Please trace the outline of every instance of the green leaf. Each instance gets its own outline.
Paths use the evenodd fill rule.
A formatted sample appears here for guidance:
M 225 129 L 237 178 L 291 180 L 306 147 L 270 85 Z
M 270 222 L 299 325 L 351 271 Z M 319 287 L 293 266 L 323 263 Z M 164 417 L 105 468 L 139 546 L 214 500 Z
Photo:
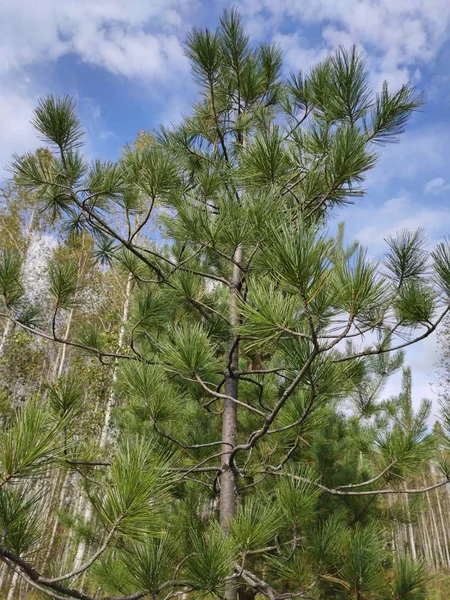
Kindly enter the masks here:
M 136 295 L 134 309 L 135 328 L 144 332 L 149 331 L 153 332 L 164 329 L 170 316 L 170 301 L 157 287 L 149 287 Z
M 22 259 L 18 251 L 10 250 L 0 250 L 0 292 L 4 305 L 9 309 L 14 308 L 20 301 L 24 292 L 21 281 L 22 269 Z
M 235 563 L 237 559 L 237 553 L 231 538 L 225 535 L 218 526 L 213 525 L 202 535 L 195 531 L 191 531 L 190 541 L 192 553 L 188 556 L 184 565 L 183 573 L 188 583 L 204 592 L 214 592 L 221 596 L 223 595 L 227 580 L 233 571 Z
M 168 196 L 179 185 L 177 167 L 170 155 L 160 148 L 154 147 L 149 147 L 142 150 L 136 150 L 132 152 L 126 152 L 122 160 L 125 171 L 128 179 L 144 193 L 152 199 Z
M 447 239 L 447 241 L 440 243 L 431 254 L 434 262 L 433 266 L 436 276 L 437 283 L 446 295 L 450 298 L 450 243 Z
M 363 527 L 358 524 L 353 532 L 348 545 L 342 551 L 343 567 L 339 575 L 350 587 L 351 592 L 354 598 L 360 597 L 375 590 L 380 590 L 383 584 L 382 575 L 382 538 L 376 525 L 367 526 Z
M 395 557 L 391 586 L 393 600 L 425 600 L 430 597 L 427 589 L 432 576 L 428 571 L 428 567 L 422 562 L 414 562 L 405 554 L 401 554 Z
M 103 236 L 99 236 L 96 242 L 96 246 L 94 252 L 94 257 L 95 261 L 102 265 L 108 266 L 112 265 L 115 253 L 117 251 L 118 247 L 113 239 Z
M 79 290 L 78 279 L 78 273 L 79 269 L 78 264 L 74 261 L 65 260 L 55 256 L 50 262 L 49 268 L 50 290 L 56 302 L 58 308 L 71 308 L 77 304 L 76 295 Z
M 359 183 L 363 181 L 365 173 L 373 168 L 377 160 L 377 154 L 373 152 L 368 152 L 365 137 L 361 134 L 357 128 L 348 126 L 341 126 L 337 130 L 331 140 L 329 160 L 327 172 L 327 178 L 330 197 L 339 200 L 342 195 L 352 195 L 354 192 L 350 189 L 341 190 L 342 186 L 350 184 Z
M 400 289 L 398 295 L 395 299 L 393 304 L 398 318 L 402 324 L 414 326 L 420 323 L 425 323 L 429 324 L 433 318 L 435 310 L 437 295 L 432 288 L 416 280 L 410 280 L 405 282 Z
M 240 172 L 240 176 L 245 186 L 249 189 L 259 190 L 263 187 L 269 187 L 282 184 L 287 177 L 290 164 L 289 156 L 284 146 L 282 136 L 277 126 L 274 126 L 270 129 L 264 129 L 246 149 L 242 156 L 242 163 Z
M 115 527 L 118 532 L 125 536 L 136 539 L 140 538 L 145 534 L 157 535 L 161 528 L 161 516 L 169 495 L 174 479 L 170 469 L 174 462 L 174 458 L 160 454 L 150 445 L 142 439 L 133 443 L 131 439 L 120 445 L 112 460 L 108 475 L 108 482 L 92 499 L 94 507 L 101 518 L 110 527 Z
M 387 285 L 378 274 L 378 264 L 367 261 L 365 249 L 359 248 L 353 257 L 346 261 L 338 261 L 333 270 L 330 283 L 332 283 L 335 300 L 335 306 L 340 309 L 345 311 L 354 316 L 366 313 L 378 308 L 381 303 L 385 300 L 387 291 Z
M 153 595 L 157 594 L 161 585 L 173 578 L 176 566 L 177 548 L 173 538 L 166 534 L 157 539 L 149 537 L 142 543 L 136 543 L 132 545 L 130 555 L 129 567 L 130 573 L 138 589 L 143 589 Z
M 162 344 L 162 354 L 168 370 L 178 373 L 191 378 L 216 373 L 220 368 L 216 355 L 216 349 L 204 330 L 199 324 L 182 324 L 174 329 L 171 338 Z
M 80 331 L 78 335 L 77 342 L 84 346 L 100 351 L 105 349 L 106 341 L 104 331 L 100 324 L 96 322 L 86 322 L 81 325 Z
M 371 128 L 366 132 L 372 141 L 379 144 L 397 142 L 400 135 L 404 132 L 406 123 L 410 118 L 413 112 L 419 109 L 424 103 L 421 95 L 416 93 L 415 88 L 408 83 L 404 85 L 395 93 L 389 93 L 387 81 L 383 82 L 382 92 L 376 96 L 375 105 L 372 110 L 371 121 Z
M 59 458 L 62 448 L 60 434 L 66 422 L 61 420 L 56 423 L 47 412 L 35 402 L 29 401 L 24 408 L 18 409 L 11 422 L 2 433 L 0 441 L 0 486 L 6 481 L 13 479 L 40 475 L 53 463 Z
M 94 581 L 101 585 L 103 589 L 113 595 L 120 596 L 126 596 L 133 593 L 136 585 L 133 577 L 130 572 L 130 559 L 128 554 L 120 553 L 117 550 L 109 553 L 105 553 L 98 561 L 95 561 L 90 570 L 93 576 Z
M 220 68 L 223 63 L 222 48 L 220 37 L 218 33 L 214 33 L 207 29 L 203 31 L 193 28 L 186 38 L 186 54 L 190 60 L 193 73 L 198 83 L 211 86 L 217 83 L 220 72 Z
M 39 100 L 38 105 L 34 112 L 34 117 L 32 123 L 41 135 L 43 140 L 54 143 L 61 151 L 71 150 L 81 145 L 81 140 L 83 133 L 80 122 L 76 114 L 74 100 L 68 96 L 59 97 L 57 96 L 49 95 Z
M 330 82 L 330 96 L 328 100 L 329 107 L 328 112 L 337 120 L 347 120 L 352 124 L 356 123 L 359 119 L 365 115 L 372 102 L 369 87 L 369 74 L 365 67 L 365 63 L 361 54 L 357 52 L 356 48 L 354 45 L 349 51 L 341 47 L 330 57 L 329 64 L 331 77 Z
M 145 415 L 156 422 L 160 422 L 169 421 L 177 415 L 184 404 L 183 400 L 183 396 L 172 387 L 161 368 L 141 362 L 129 361 L 123 364 L 119 372 L 118 383 L 119 392 L 131 401 L 134 406 L 145 409 Z
M 318 233 L 317 229 L 299 221 L 291 226 L 285 224 L 280 227 L 273 226 L 262 253 L 261 261 L 275 279 L 300 291 L 305 295 L 305 300 L 309 301 L 311 297 L 317 294 L 326 283 L 329 276 L 330 261 L 332 245 L 332 239 L 328 240 Z
M 133 277 L 133 281 L 138 284 L 147 282 L 151 276 L 149 268 L 139 257 L 124 246 L 120 246 L 114 254 L 114 258 L 120 267 L 121 271 L 126 275 L 130 275 Z
M 385 431 L 379 431 L 375 439 L 375 448 L 380 453 L 383 467 L 395 462 L 388 475 L 394 479 L 403 479 L 415 473 L 431 456 L 433 445 L 432 437 L 428 425 L 428 421 L 431 410 L 431 402 L 423 400 L 416 411 L 413 411 L 411 393 L 411 374 L 410 369 L 403 369 L 402 391 L 398 397 L 393 399 L 391 410 L 395 418 L 393 427 Z
M 242 335 L 257 339 L 248 344 L 248 348 L 253 348 L 265 343 L 274 342 L 282 335 L 286 336 L 288 332 L 295 337 L 295 330 L 298 330 L 299 336 L 307 334 L 307 330 L 298 315 L 302 315 L 301 297 L 284 292 L 271 281 L 263 279 L 259 281 L 252 281 L 250 285 L 250 294 L 247 300 L 239 302 L 240 310 L 244 320 L 238 331 Z
M 315 517 L 320 495 L 320 491 L 309 481 L 317 481 L 317 476 L 312 469 L 304 468 L 293 471 L 295 475 L 305 479 L 305 480 L 294 479 L 290 477 L 280 478 L 277 491 L 277 498 L 284 515 L 285 521 L 292 527 L 303 527 L 312 521 Z
M 384 264 L 392 275 L 398 287 L 401 287 L 406 280 L 419 278 L 426 274 L 427 270 L 427 266 L 428 254 L 424 247 L 426 243 L 426 237 L 424 229 L 420 228 L 415 231 L 403 230 L 398 233 L 396 237 L 388 237 L 386 241 L 390 249 L 385 259 Z
M 40 541 L 42 536 L 42 532 L 40 526 L 42 525 L 41 512 L 39 505 L 40 495 L 35 491 L 26 487 L 22 488 L 0 488 L 0 530 L 2 533 L 2 545 L 11 551 L 18 555 L 25 555 L 35 548 Z
M 77 415 L 83 410 L 84 390 L 78 378 L 74 375 L 68 375 L 61 378 L 55 383 L 51 383 L 47 385 L 47 391 L 50 408 L 53 413 L 60 418 L 66 418 L 69 414 L 72 418 Z
M 244 501 L 243 505 L 240 507 L 236 516 L 230 523 L 230 528 L 231 534 L 239 550 L 244 553 L 262 549 L 272 540 L 278 532 L 281 526 L 281 515 L 279 510 L 264 497 L 247 497 Z
M 121 195 L 125 188 L 124 179 L 124 175 L 120 165 L 110 162 L 103 162 L 97 159 L 92 165 L 84 185 L 89 192 L 91 197 L 87 204 L 96 207 L 102 206 L 107 199 L 120 200 Z
M 348 543 L 350 533 L 349 528 L 342 523 L 337 518 L 331 517 L 312 528 L 309 532 L 307 544 L 307 552 L 319 573 L 329 572 L 333 574 L 337 571 L 341 553 Z

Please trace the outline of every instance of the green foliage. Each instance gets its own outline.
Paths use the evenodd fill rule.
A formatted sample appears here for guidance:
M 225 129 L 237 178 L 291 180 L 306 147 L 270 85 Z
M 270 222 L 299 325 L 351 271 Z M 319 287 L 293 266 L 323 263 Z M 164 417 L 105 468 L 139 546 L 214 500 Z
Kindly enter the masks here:
M 132 559 L 130 565 L 130 572 L 135 584 L 141 589 L 147 590 L 150 594 L 157 594 L 167 581 L 170 581 L 175 571 L 177 550 L 174 538 L 166 534 L 157 539 L 148 537 L 143 543 L 133 545 L 130 552 Z
M 178 183 L 178 176 L 176 166 L 168 153 L 159 148 L 151 146 L 144 149 L 126 153 L 123 158 L 124 168 L 129 179 L 147 196 L 152 199 L 164 197 L 176 188 Z
M 356 255 L 347 261 L 339 261 L 333 271 L 334 280 L 333 283 L 336 307 L 354 316 L 369 313 L 383 304 L 386 296 L 387 287 L 385 283 L 378 275 L 378 264 L 367 261 L 365 249 L 358 249 Z
M 437 282 L 440 287 L 447 296 L 447 298 L 450 294 L 450 246 L 448 241 L 438 244 L 435 250 L 431 254 L 434 261 L 434 269 L 436 276 Z
M 162 348 L 163 357 L 168 370 L 177 372 L 186 377 L 193 378 L 197 376 L 212 375 L 219 369 L 219 364 L 215 355 L 215 348 L 204 329 L 199 324 L 185 325 L 183 324 L 173 329 L 170 339 L 163 343 Z
M 143 408 L 143 414 L 155 422 L 160 422 L 169 421 L 173 418 L 176 417 L 184 403 L 183 398 L 171 385 L 165 376 L 161 368 L 139 362 L 129 361 L 122 365 L 119 376 L 119 381 L 118 385 L 120 393 L 126 398 L 129 398 L 133 406 L 141 413 Z
M 2 302 L 6 307 L 10 309 L 15 307 L 21 299 L 24 292 L 21 281 L 22 265 L 22 259 L 19 253 L 13 250 L 0 251 L 0 293 L 2 298 Z
M 251 498 L 246 499 L 240 508 L 237 515 L 230 525 L 231 535 L 237 546 L 242 553 L 263 549 L 276 535 L 282 524 L 279 510 L 266 499 L 257 497 Z
M 50 409 L 56 417 L 64 419 L 68 416 L 73 417 L 77 416 L 81 411 L 83 407 L 84 391 L 80 381 L 72 374 L 62 378 L 55 384 L 49 384 L 47 387 L 48 398 Z
M 79 119 L 76 115 L 74 100 L 68 96 L 60 97 L 55 97 L 50 95 L 40 100 L 34 114 L 33 124 L 44 140 L 55 144 L 61 152 L 71 150 L 80 145 L 83 133 Z
M 378 434 L 376 440 L 376 447 L 382 458 L 383 462 L 386 466 L 392 463 L 393 467 L 390 471 L 390 477 L 398 477 L 403 478 L 414 473 L 424 461 L 431 457 L 432 449 L 432 439 L 428 427 L 428 421 L 431 410 L 431 403 L 426 400 L 422 401 L 416 413 L 413 412 L 411 396 L 411 373 L 409 369 L 404 369 L 402 391 L 400 395 L 388 406 L 388 410 L 395 414 L 393 427 Z
M 173 462 L 173 458 L 162 455 L 143 440 L 134 442 L 129 440 L 117 449 L 108 472 L 108 480 L 96 496 L 92 498 L 94 507 L 104 523 L 109 527 L 120 533 L 129 537 L 138 539 L 144 534 L 155 534 L 160 531 L 162 511 L 170 489 L 173 484 L 173 478 L 169 469 Z
M 426 274 L 428 255 L 424 248 L 426 242 L 425 231 L 420 228 L 414 232 L 404 230 L 399 233 L 396 238 L 390 237 L 386 240 L 390 249 L 385 260 L 385 264 L 390 273 L 399 287 L 407 280 L 416 279 Z
M 432 321 L 434 315 L 437 295 L 432 288 L 420 282 L 408 280 L 401 287 L 399 294 L 394 303 L 395 308 L 399 320 L 405 324 L 428 323 Z
M 351 534 L 348 528 L 336 518 L 331 517 L 324 521 L 319 523 L 310 533 L 308 544 L 308 554 L 319 574 L 331 573 L 335 575 L 337 574 L 342 554 L 344 550 L 349 544 L 349 538 Z
M 2 545 L 18 555 L 26 555 L 30 553 L 40 541 L 42 536 L 41 525 L 42 527 L 41 516 L 38 510 L 39 495 L 35 491 L 31 491 L 31 486 L 19 488 L 0 488 L 0 526 L 2 533 Z
M 372 126 L 368 133 L 373 141 L 377 143 L 397 142 L 400 135 L 404 132 L 406 123 L 411 112 L 423 106 L 423 102 L 422 97 L 417 95 L 413 87 L 409 84 L 402 85 L 400 89 L 394 93 L 389 93 L 387 82 L 383 82 L 381 94 L 377 94 L 375 104 L 372 110 Z
M 13 479 L 33 476 L 36 477 L 44 472 L 59 456 L 62 448 L 62 444 L 59 435 L 65 423 L 61 420 L 55 423 L 46 410 L 36 402 L 28 402 L 25 407 L 18 409 L 3 431 L 0 441 L 0 486 Z
M 216 524 L 212 524 L 208 530 L 202 535 L 195 531 L 191 532 L 190 538 L 191 552 L 186 558 L 183 569 L 183 574 L 188 583 L 204 592 L 215 592 L 219 597 L 223 594 L 228 578 L 233 571 L 238 557 L 233 540 L 225 535 Z
M 50 291 L 54 298 L 58 308 L 70 308 L 76 305 L 76 295 L 79 290 L 78 276 L 79 268 L 75 262 L 62 259 L 58 256 L 54 256 L 49 265 Z
M 310 481 L 315 482 L 317 478 L 310 468 L 300 471 L 303 480 L 288 478 L 283 479 L 279 484 L 278 489 L 278 496 L 285 523 L 289 524 L 292 528 L 302 528 L 313 521 L 317 507 L 320 493 Z
M 392 600 L 421 600 L 429 597 L 427 588 L 431 578 L 427 573 L 427 568 L 422 562 L 413 563 L 407 555 L 399 555 L 396 559 L 393 571 L 392 580 L 390 584 L 392 592 Z
M 315 227 L 300 221 L 292 226 L 283 225 L 279 228 L 274 227 L 266 244 L 263 260 L 265 265 L 270 271 L 273 277 L 281 283 L 289 285 L 298 290 L 309 300 L 326 282 L 329 275 L 329 256 L 331 248 L 331 240 L 327 240 Z
M 342 548 L 343 554 L 343 567 L 339 575 L 348 586 L 348 597 L 356 600 L 361 597 L 374 590 L 381 590 L 383 585 L 382 572 L 382 563 L 381 542 L 380 533 L 375 524 L 373 526 L 361 528 L 358 524 L 352 533 L 349 541 L 345 548 Z

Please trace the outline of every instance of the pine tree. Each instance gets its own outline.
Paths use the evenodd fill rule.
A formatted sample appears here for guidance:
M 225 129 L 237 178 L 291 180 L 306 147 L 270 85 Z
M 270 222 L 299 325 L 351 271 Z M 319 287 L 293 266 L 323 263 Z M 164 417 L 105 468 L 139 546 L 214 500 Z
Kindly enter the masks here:
M 74 435 L 83 412 L 83 395 L 69 377 L 51 393 L 29 402 L 4 422 L 0 444 L 0 557 L 32 587 L 53 598 L 169 598 L 182 595 L 253 599 L 257 593 L 269 598 L 386 598 L 412 600 L 424 597 L 424 568 L 397 552 L 393 568 L 390 531 L 381 518 L 385 496 L 414 495 L 448 483 L 450 472 L 444 459 L 439 462 L 440 479 L 424 488 L 405 488 L 404 481 L 427 465 L 435 447 L 427 427 L 428 403 L 415 412 L 406 398 L 401 396 L 394 411 L 377 405 L 377 393 L 385 377 L 401 366 L 400 350 L 430 335 L 450 310 L 450 246 L 442 243 L 429 255 L 423 233 L 403 231 L 388 240 L 385 260 L 373 263 L 358 242 L 346 248 L 342 230 L 335 237 L 326 230 L 330 211 L 363 195 L 364 175 L 376 164 L 379 146 L 396 141 L 421 101 L 409 84 L 392 94 L 386 83 L 377 95 L 370 88 L 363 60 L 356 50 L 339 50 L 310 71 L 282 80 L 282 56 L 277 46 L 251 46 L 236 11 L 225 11 L 217 31 L 192 30 L 185 46 L 201 95 L 191 114 L 178 128 L 161 128 L 124 151 L 118 163 L 87 163 L 81 152 L 83 132 L 71 98 L 45 97 L 35 111 L 34 126 L 54 151 L 52 161 L 32 154 L 14 158 L 12 168 L 17 183 L 38 195 L 42 206 L 63 218 L 69 231 L 86 231 L 96 239 L 95 256 L 133 276 L 134 286 L 123 346 L 108 342 L 104 321 L 86 319 L 76 337 L 62 336 L 56 325 L 59 314 L 80 301 L 77 268 L 62 256 L 51 268 L 52 320 L 44 330 L 23 309 L 20 264 L 4 252 L 0 258 L 1 315 L 26 331 L 93 356 L 113 368 L 118 364 L 113 440 L 106 448 L 83 435 Z M 58 560 L 45 571 L 38 570 L 33 556 L 46 528 L 39 518 L 35 481 L 60 464 L 78 471 L 91 508 L 88 523 L 68 523 L 84 538 L 88 556 L 69 570 Z M 342 409 L 352 403 L 357 409 L 350 415 Z

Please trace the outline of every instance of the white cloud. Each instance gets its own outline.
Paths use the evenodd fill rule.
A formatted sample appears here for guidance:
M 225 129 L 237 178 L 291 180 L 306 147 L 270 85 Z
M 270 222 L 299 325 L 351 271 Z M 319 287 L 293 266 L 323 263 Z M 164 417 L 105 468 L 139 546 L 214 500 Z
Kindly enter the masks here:
M 310 70 L 314 65 L 323 60 L 328 56 L 329 52 L 326 48 L 312 48 L 308 47 L 307 42 L 297 33 L 291 34 L 275 34 L 273 37 L 273 42 L 278 43 L 283 50 L 285 68 L 288 72 L 301 70 L 306 72 Z
M 436 196 L 442 193 L 450 190 L 450 183 L 446 183 L 445 179 L 441 177 L 436 178 L 432 179 L 427 182 L 424 187 L 424 194 L 430 194 Z
M 20 153 L 38 148 L 39 142 L 36 133 L 30 122 L 35 103 L 32 98 L 4 89 L 0 91 L 0 129 L 1 133 L 0 148 L 0 178 L 8 175 L 4 170 L 5 164 L 11 160 L 11 152 Z
M 66 53 L 74 52 L 85 62 L 103 67 L 114 73 L 129 77 L 171 79 L 187 69 L 181 42 L 174 34 L 185 26 L 186 17 L 197 5 L 197 0 L 153 0 L 147 3 L 136 0 L 98 0 L 94 2 L 87 0 L 42 0 L 38 3 L 28 0 L 20 2 L 1 3 L 2 35 L 0 39 L 0 70 L 4 72 L 47 61 L 55 60 Z
M 381 206 L 372 204 L 367 205 L 362 202 L 356 206 L 346 208 L 344 214 L 346 218 L 347 228 L 350 238 L 359 240 L 362 244 L 367 246 L 372 254 L 376 255 L 386 250 L 385 238 L 393 236 L 403 229 L 414 230 L 424 227 L 432 245 L 441 240 L 450 228 L 450 209 L 426 205 L 416 200 L 407 191 L 401 191 L 398 195 L 384 202 Z M 370 225 L 359 227 L 359 223 L 369 223 Z
M 417 65 L 433 60 L 449 36 L 450 14 L 450 3 L 446 0 L 394 0 L 316 0 L 309 2 L 302 0 L 241 0 L 239 5 L 249 21 L 264 16 L 267 23 L 266 32 L 284 20 L 292 26 L 315 24 L 323 25 L 321 49 L 329 50 L 340 44 L 347 46 L 355 44 L 366 49 L 380 78 L 386 78 L 396 85 L 411 77 L 417 76 Z
M 190 16 L 200 4 L 200 0 L 153 0 L 149 3 L 138 0 L 52 0 L 23 0 L 19 2 L 0 2 L 0 18 L 2 34 L 0 38 L 0 75 L 2 82 L 0 93 L 0 126 L 2 133 L 0 144 L 0 180 L 4 177 L 3 165 L 10 159 L 11 153 L 35 149 L 39 144 L 34 131 L 29 122 L 38 97 L 49 90 L 41 87 L 41 81 L 30 81 L 30 69 L 40 65 L 46 66 L 67 54 L 75 54 L 81 61 L 107 70 L 114 74 L 147 83 L 147 90 L 160 99 L 171 90 L 173 94 L 184 86 L 183 100 L 187 97 L 186 93 L 189 70 L 182 43 L 186 29 L 190 26 Z M 89 107 L 89 99 L 79 98 L 78 104 L 86 103 L 88 115 L 82 119 L 88 127 L 88 138 L 103 140 L 114 135 L 110 125 L 101 118 L 100 106 Z
M 419 128 L 408 128 L 402 136 L 400 144 L 392 144 L 381 148 L 380 159 L 375 168 L 368 174 L 365 186 L 368 190 L 378 190 L 385 187 L 395 181 L 402 181 L 401 185 L 414 181 L 418 177 L 429 177 L 439 169 L 443 171 L 448 168 L 448 146 L 447 141 L 450 135 L 450 128 L 446 122 L 435 122 L 434 124 Z

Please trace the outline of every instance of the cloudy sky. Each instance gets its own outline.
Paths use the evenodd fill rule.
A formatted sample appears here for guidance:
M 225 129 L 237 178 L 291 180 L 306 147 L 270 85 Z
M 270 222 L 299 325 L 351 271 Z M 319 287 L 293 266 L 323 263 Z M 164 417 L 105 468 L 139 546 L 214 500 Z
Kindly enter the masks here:
M 254 41 L 276 40 L 284 50 L 286 71 L 306 70 L 340 44 L 347 46 L 355 44 L 365 52 L 374 87 L 387 79 L 394 88 L 409 80 L 424 92 L 427 103 L 423 111 L 415 116 L 400 144 L 384 148 L 381 161 L 367 180 L 367 196 L 335 217 L 346 221 L 349 238 L 359 238 L 375 256 L 383 251 L 384 238 L 402 228 L 426 227 L 431 245 L 450 232 L 450 119 L 450 1 L 446 0 L 243 0 L 236 2 L 216 0 L 0 0 L 0 178 L 12 152 L 23 152 L 39 145 L 28 120 L 38 97 L 49 92 L 74 95 L 87 133 L 87 151 L 92 156 L 113 159 L 125 143 L 132 142 L 140 128 L 149 129 L 161 122 L 176 122 L 196 95 L 182 47 L 186 31 L 193 25 L 214 27 L 224 7 L 239 6 L 249 33 Z M 430 384 L 435 376 L 436 349 L 434 339 L 429 339 L 407 355 L 414 370 L 414 398 L 434 397 Z M 399 382 L 393 381 L 386 392 L 394 391 Z

